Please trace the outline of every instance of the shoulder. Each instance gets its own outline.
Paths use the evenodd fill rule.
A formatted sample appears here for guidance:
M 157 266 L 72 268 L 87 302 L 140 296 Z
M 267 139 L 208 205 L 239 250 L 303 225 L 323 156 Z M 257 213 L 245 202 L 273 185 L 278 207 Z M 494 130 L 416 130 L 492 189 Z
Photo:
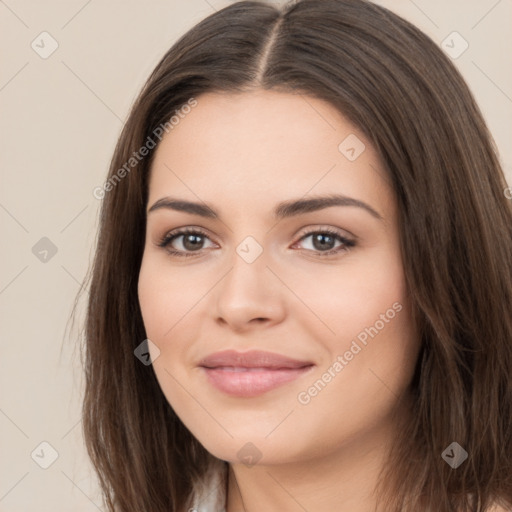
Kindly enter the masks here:
M 223 461 L 218 460 L 211 463 L 208 469 L 205 473 L 203 480 L 195 483 L 194 487 L 194 491 L 190 501 L 188 510 L 196 512 L 216 512 L 220 511 L 225 512 L 227 504 L 227 494 L 226 490 L 227 484 L 227 463 Z

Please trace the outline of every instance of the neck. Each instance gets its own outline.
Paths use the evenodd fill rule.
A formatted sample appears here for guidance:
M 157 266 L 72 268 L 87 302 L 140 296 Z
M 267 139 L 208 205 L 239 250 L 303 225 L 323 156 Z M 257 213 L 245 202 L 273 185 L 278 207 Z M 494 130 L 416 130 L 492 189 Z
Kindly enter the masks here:
M 378 510 L 378 497 L 375 492 L 381 472 L 387 460 L 389 450 L 397 432 L 397 422 L 390 422 L 386 425 L 380 425 L 378 431 L 370 431 L 362 437 L 347 442 L 336 450 L 329 451 L 327 455 L 283 464 L 260 464 L 250 467 L 240 463 L 229 464 L 227 502 L 226 512 L 257 512 L 263 510 L 267 512 L 317 512 L 334 509 L 338 512 L 374 512 Z

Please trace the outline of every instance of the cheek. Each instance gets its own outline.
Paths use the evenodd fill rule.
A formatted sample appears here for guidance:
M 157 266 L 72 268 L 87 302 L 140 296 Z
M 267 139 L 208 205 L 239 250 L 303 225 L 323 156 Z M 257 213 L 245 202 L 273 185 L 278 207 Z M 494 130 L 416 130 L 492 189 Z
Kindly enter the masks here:
M 318 325 L 315 332 L 317 339 L 327 339 L 332 348 L 340 349 L 354 337 L 377 322 L 383 314 L 393 318 L 392 323 L 399 323 L 406 313 L 398 314 L 397 309 L 405 306 L 407 295 L 404 273 L 400 256 L 394 247 L 386 246 L 349 256 L 337 266 L 316 267 L 314 274 L 299 270 L 292 279 L 294 292 L 301 298 L 314 315 L 309 314 L 305 316 L 310 326 Z M 385 329 L 389 332 L 388 324 Z M 394 322 L 395 316 L 398 322 Z
M 164 314 L 166 310 L 172 311 L 167 303 L 170 299 L 169 294 L 165 294 L 163 283 L 154 265 L 151 265 L 146 257 L 144 257 L 142 263 L 139 275 L 138 288 L 138 298 L 146 333 L 149 339 L 154 340 L 159 339 L 164 328 L 163 324 Z
M 188 316 L 193 313 L 194 307 L 206 293 L 210 285 L 205 281 L 204 276 L 200 279 L 197 273 L 189 269 L 185 270 L 180 268 L 170 269 L 165 263 L 165 257 L 151 255 L 143 258 L 138 283 L 138 298 L 145 327 L 148 338 L 163 341 L 172 337 L 179 322 L 188 320 Z
M 159 356 L 153 362 L 153 369 L 167 399 L 173 406 L 183 401 L 181 384 L 190 380 L 190 372 L 193 368 L 197 349 L 194 343 L 200 337 L 199 328 L 207 321 L 202 302 L 218 277 L 210 272 L 201 272 L 197 269 L 170 268 L 165 259 L 165 255 L 152 254 L 143 256 L 138 284 L 138 297 L 146 335 L 158 348 Z
M 364 257 L 347 258 L 339 267 L 326 270 L 322 279 L 316 280 L 310 277 L 303 280 L 298 293 L 307 293 L 308 305 L 322 321 L 309 315 L 308 320 L 300 320 L 304 329 L 322 346 L 325 356 L 322 360 L 322 371 L 330 370 L 336 377 L 327 374 L 315 388 L 315 378 L 311 382 L 311 396 L 305 387 L 304 403 L 311 398 L 311 403 L 304 409 L 314 416 L 331 409 L 334 403 L 343 404 L 341 416 L 350 410 L 356 425 L 358 416 L 362 423 L 371 418 L 374 412 L 386 410 L 408 385 L 412 376 L 419 347 L 412 323 L 410 307 L 401 256 L 396 246 L 388 245 L 365 253 Z M 343 369 L 338 365 L 333 367 L 339 356 L 343 358 Z M 333 418 L 339 413 L 333 411 Z
M 152 357 L 152 366 L 162 391 L 168 402 L 174 406 L 182 401 L 179 385 L 175 382 L 183 380 L 173 363 L 181 358 L 182 347 L 174 334 L 178 330 L 180 318 L 183 318 L 186 312 L 184 306 L 186 302 L 180 289 L 170 273 L 165 271 L 165 265 L 157 261 L 154 257 L 145 255 L 142 262 L 138 284 L 138 298 L 147 338 L 158 347 L 159 352 L 156 358 Z

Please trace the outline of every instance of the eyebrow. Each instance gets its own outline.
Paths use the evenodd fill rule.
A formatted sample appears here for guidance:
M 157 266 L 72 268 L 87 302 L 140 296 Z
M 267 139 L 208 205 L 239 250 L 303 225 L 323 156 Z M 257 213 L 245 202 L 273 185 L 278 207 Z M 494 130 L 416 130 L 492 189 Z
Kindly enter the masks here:
M 349 206 L 361 208 L 369 213 L 376 219 L 383 220 L 383 217 L 376 210 L 366 203 L 360 200 L 346 196 L 337 194 L 333 194 L 325 196 L 316 196 L 306 199 L 288 200 L 277 204 L 273 211 L 274 219 L 278 220 L 335 206 Z M 199 203 L 171 197 L 163 197 L 155 202 L 148 210 L 147 214 L 160 209 L 168 209 L 197 215 L 202 217 L 214 219 L 221 219 L 218 213 L 212 206 L 207 203 Z

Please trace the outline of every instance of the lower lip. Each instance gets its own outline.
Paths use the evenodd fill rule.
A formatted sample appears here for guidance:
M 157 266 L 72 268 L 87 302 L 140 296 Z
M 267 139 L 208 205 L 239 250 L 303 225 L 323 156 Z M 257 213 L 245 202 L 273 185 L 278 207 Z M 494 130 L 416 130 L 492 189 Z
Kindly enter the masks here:
M 259 395 L 272 390 L 288 382 L 295 380 L 309 371 L 313 366 L 311 365 L 306 367 L 286 369 L 250 369 L 247 371 L 218 368 L 208 368 L 202 367 L 206 374 L 210 383 L 219 390 L 230 395 L 240 397 L 251 397 Z

